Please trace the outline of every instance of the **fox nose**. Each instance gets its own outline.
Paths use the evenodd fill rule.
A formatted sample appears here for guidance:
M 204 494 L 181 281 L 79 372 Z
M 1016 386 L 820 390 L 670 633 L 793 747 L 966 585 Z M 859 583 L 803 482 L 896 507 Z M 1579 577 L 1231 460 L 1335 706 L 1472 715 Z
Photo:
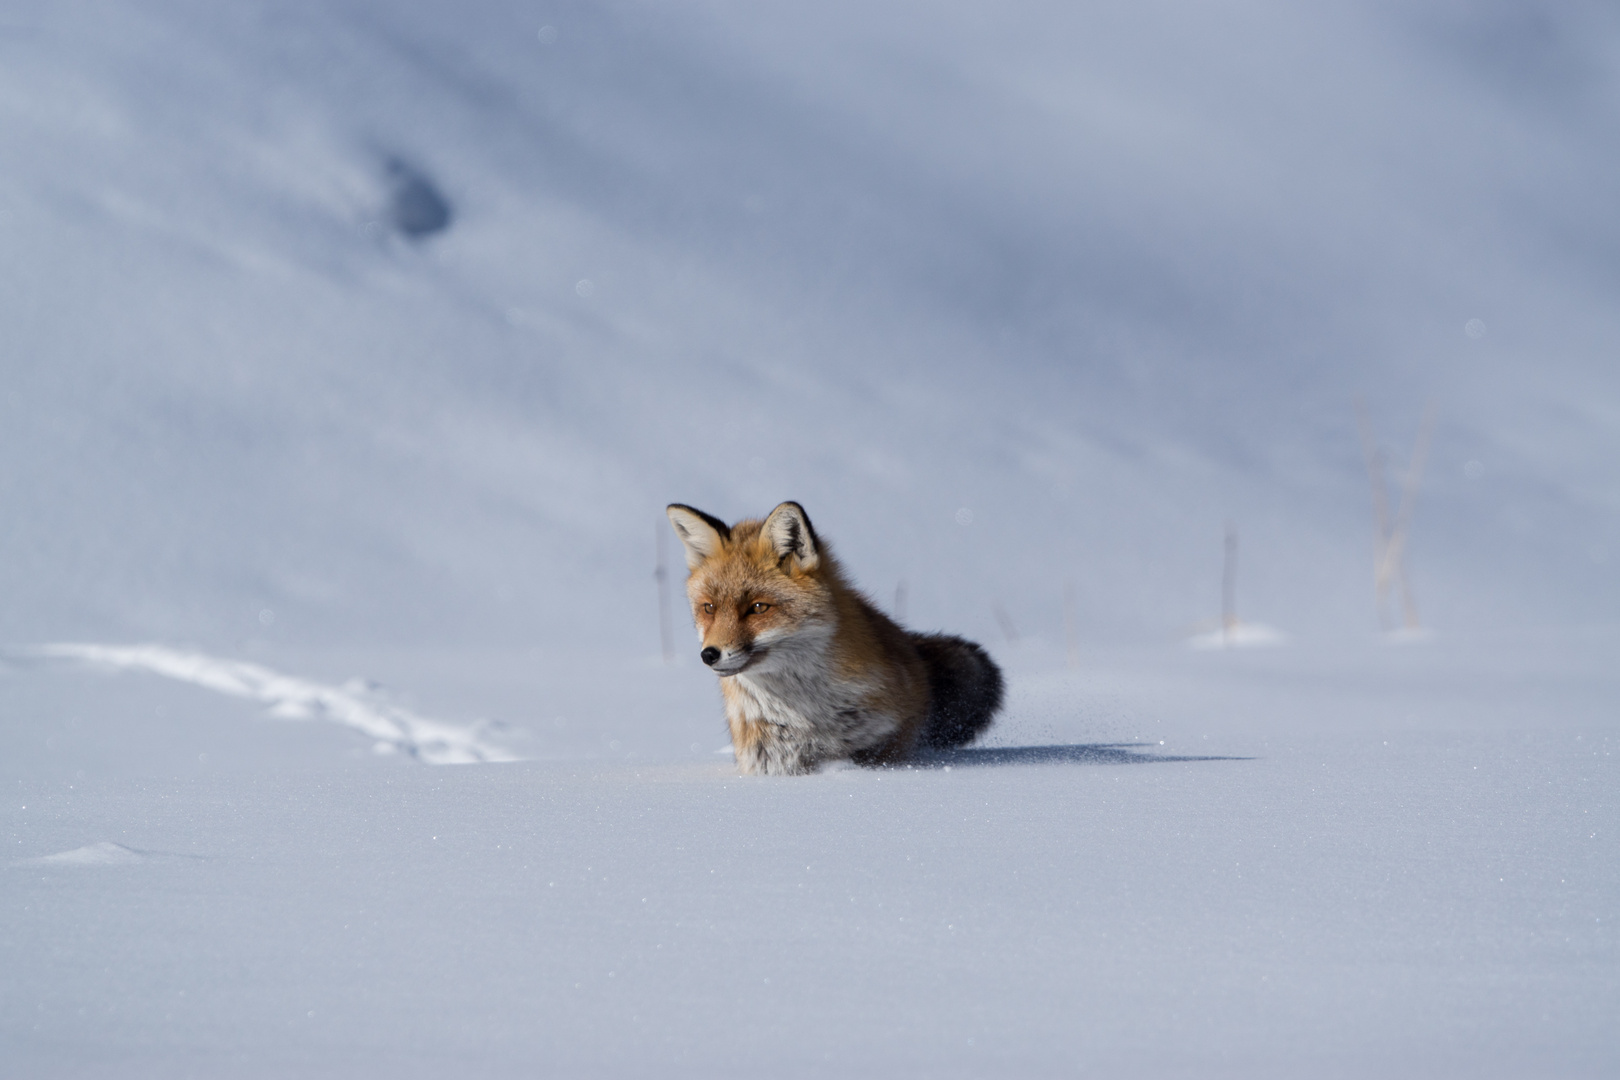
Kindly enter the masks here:
M 700 654 L 701 659 L 707 665 L 711 666 L 718 661 L 721 655 L 721 650 L 712 646 L 704 648 Z

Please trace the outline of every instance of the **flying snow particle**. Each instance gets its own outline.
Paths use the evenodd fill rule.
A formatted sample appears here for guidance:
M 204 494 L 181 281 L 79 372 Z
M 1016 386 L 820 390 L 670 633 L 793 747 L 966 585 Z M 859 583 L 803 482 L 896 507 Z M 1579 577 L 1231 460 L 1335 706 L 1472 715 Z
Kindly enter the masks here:
M 1469 319 L 1464 328 L 1466 335 L 1473 339 L 1481 339 L 1485 337 L 1487 332 L 1485 324 L 1479 318 Z
M 539 28 L 537 36 L 539 42 L 544 45 L 550 45 L 555 44 L 558 39 L 558 31 L 556 27 L 549 25 L 545 25 Z

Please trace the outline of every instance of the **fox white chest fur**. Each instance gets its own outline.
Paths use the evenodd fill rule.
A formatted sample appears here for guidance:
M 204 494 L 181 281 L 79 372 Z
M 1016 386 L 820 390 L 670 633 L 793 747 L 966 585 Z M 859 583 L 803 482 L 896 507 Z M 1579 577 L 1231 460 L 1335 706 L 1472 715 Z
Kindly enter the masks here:
M 775 774 L 811 771 L 827 762 L 857 757 L 875 742 L 890 738 L 903 722 L 903 716 L 887 715 L 868 706 L 877 687 L 868 681 L 833 678 L 826 649 L 794 649 L 791 659 L 769 658 L 760 671 L 751 669 L 721 680 L 728 721 L 739 762 L 745 772 Z

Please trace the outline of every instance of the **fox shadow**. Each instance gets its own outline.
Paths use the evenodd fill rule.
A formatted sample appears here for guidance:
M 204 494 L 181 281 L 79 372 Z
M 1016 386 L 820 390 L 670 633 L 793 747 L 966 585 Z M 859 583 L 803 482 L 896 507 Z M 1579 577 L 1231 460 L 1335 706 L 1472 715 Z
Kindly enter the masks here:
M 931 751 L 917 754 L 910 763 L 919 768 L 984 767 L 1031 764 L 1072 764 L 1105 765 L 1254 760 L 1248 757 L 1213 755 L 1169 755 L 1144 752 L 1143 748 L 1153 744 L 1135 743 L 1110 744 L 1069 744 L 1034 746 L 978 747 Z

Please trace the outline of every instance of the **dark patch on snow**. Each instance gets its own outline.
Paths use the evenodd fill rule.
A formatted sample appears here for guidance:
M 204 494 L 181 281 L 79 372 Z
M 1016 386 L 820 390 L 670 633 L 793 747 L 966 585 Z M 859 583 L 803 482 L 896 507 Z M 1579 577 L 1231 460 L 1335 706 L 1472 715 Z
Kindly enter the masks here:
M 921 767 L 1014 765 L 1023 764 L 1138 764 L 1206 761 L 1245 761 L 1253 758 L 1233 756 L 1175 756 L 1144 753 L 1138 748 L 1149 744 L 1127 743 L 1123 744 L 1075 744 L 1009 747 L 985 747 L 933 752 L 919 755 L 912 762 Z
M 387 167 L 391 185 L 388 211 L 391 222 L 403 234 L 412 239 L 419 239 L 444 230 L 449 226 L 452 216 L 450 204 L 426 175 L 405 161 L 397 158 L 389 160 Z

